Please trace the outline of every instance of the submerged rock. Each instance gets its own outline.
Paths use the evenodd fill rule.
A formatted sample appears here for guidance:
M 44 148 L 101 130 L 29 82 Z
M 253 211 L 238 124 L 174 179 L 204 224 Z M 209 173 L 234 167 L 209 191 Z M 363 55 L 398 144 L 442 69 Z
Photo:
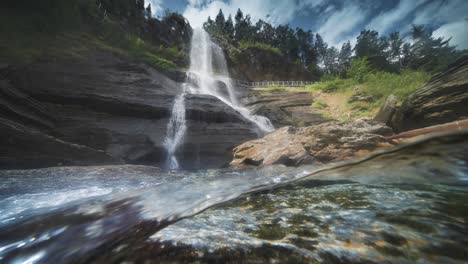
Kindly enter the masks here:
M 413 92 L 405 99 L 393 118 L 392 125 L 396 132 L 401 132 L 463 119 L 468 118 L 468 56 L 464 56 L 452 65 L 445 71 L 433 76 L 429 83 Z
M 290 127 L 283 127 L 271 133 L 260 139 L 249 141 L 239 146 L 234 149 L 234 159 L 230 164 L 234 167 L 256 166 L 276 164 L 283 164 L 289 166 L 296 166 L 304 164 L 319 164 L 349 159 L 358 155 L 366 154 L 379 148 L 385 147 L 391 144 L 383 137 L 392 134 L 392 130 L 388 127 L 377 122 L 362 120 L 359 120 L 348 123 L 341 123 L 334 121 L 312 126 L 300 128 Z

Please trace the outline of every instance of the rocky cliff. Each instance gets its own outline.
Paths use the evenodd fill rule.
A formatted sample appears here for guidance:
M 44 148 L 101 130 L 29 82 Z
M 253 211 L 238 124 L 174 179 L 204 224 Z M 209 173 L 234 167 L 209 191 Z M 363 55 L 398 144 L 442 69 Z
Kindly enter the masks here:
M 396 132 L 401 132 L 406 131 L 468 118 L 468 55 L 463 57 L 453 64 L 449 66 L 447 70 L 432 77 L 431 81 L 421 88 L 412 93 L 403 101 L 402 105 L 395 114 L 392 120 L 392 125 Z
M 242 102 L 255 114 L 264 116 L 270 119 L 270 120 L 275 127 L 292 126 L 300 127 L 303 126 L 309 126 L 326 122 L 331 120 L 311 109 L 311 105 L 314 100 L 311 92 L 307 91 L 296 91 L 292 88 L 287 91 L 280 90 L 254 89 L 239 88 L 242 92 Z
M 0 167 L 7 168 L 40 167 L 62 165 L 85 165 L 127 163 L 134 164 L 161 165 L 167 160 L 163 143 L 175 96 L 182 92 L 182 85 L 146 65 L 125 60 L 109 53 L 97 51 L 91 55 L 80 59 L 56 60 L 44 60 L 22 67 L 1 67 L 0 96 L 1 103 L 0 113 L 1 133 L 0 150 Z M 238 113 L 214 97 L 202 95 L 189 95 L 186 99 L 186 108 L 188 128 L 185 143 L 180 148 L 178 156 L 185 169 L 212 167 L 219 167 L 227 164 L 232 159 L 231 149 L 242 142 L 257 137 L 255 127 Z

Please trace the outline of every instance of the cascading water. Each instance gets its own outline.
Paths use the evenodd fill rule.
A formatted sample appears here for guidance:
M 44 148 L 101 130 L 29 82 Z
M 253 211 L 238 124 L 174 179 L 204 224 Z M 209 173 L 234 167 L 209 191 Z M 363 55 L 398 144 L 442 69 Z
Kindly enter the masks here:
M 168 124 L 167 129 L 166 137 L 164 141 L 164 145 L 167 151 L 168 156 L 167 159 L 167 168 L 172 169 L 179 169 L 179 165 L 175 153 L 178 147 L 182 142 L 187 128 L 186 124 L 185 111 L 185 91 L 183 93 L 177 96 L 174 102 L 171 118 Z
M 183 93 L 176 97 L 172 111 L 171 118 L 168 124 L 166 136 L 164 143 L 167 153 L 167 169 L 179 169 L 179 164 L 175 154 L 179 145 L 182 143 L 187 128 L 185 117 L 185 93 L 205 94 L 214 96 L 237 111 L 246 118 L 255 124 L 264 132 L 269 132 L 275 129 L 268 118 L 257 115 L 252 115 L 248 109 L 240 104 L 236 96 L 233 83 L 230 77 L 226 60 L 222 49 L 212 41 L 207 33 L 202 29 L 195 29 L 193 34 L 191 43 L 190 62 L 191 62 L 187 80 Z M 222 92 L 222 86 L 226 88 Z
M 191 85 L 190 93 L 208 94 L 216 97 L 237 111 L 250 121 L 254 123 L 264 132 L 269 132 L 275 130 L 269 119 L 265 117 L 251 114 L 249 110 L 241 105 L 238 100 L 235 93 L 234 86 L 230 77 L 225 57 L 222 49 L 211 40 L 208 34 L 202 29 L 195 29 L 192 37 L 190 59 L 191 63 L 188 75 L 188 80 Z M 223 92 L 222 86 L 225 86 L 225 91 Z

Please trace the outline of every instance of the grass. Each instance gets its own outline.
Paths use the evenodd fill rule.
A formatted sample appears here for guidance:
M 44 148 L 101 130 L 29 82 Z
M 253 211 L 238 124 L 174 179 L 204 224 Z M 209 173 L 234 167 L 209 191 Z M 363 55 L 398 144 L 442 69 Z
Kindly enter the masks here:
M 267 44 L 259 42 L 249 41 L 241 41 L 240 44 L 239 48 L 243 50 L 250 49 L 255 49 L 269 52 L 279 56 L 282 56 L 282 54 L 280 50 L 279 49 Z
M 431 75 L 425 72 L 405 70 L 399 74 L 384 72 L 371 72 L 364 74 L 360 81 L 350 78 L 345 79 L 339 78 L 333 78 L 307 86 L 307 89 L 315 92 L 318 98 L 312 103 L 312 107 L 316 108 L 326 115 L 342 121 L 364 117 L 373 117 L 389 95 L 393 94 L 402 100 L 409 94 L 418 88 L 423 86 L 429 80 Z M 335 97 L 347 98 L 344 106 L 340 104 L 341 111 L 338 113 L 326 113 L 332 111 L 323 105 L 333 105 L 328 102 Z M 373 99 L 369 102 L 361 101 L 349 102 L 349 99 L 357 93 L 365 96 L 369 96 Z

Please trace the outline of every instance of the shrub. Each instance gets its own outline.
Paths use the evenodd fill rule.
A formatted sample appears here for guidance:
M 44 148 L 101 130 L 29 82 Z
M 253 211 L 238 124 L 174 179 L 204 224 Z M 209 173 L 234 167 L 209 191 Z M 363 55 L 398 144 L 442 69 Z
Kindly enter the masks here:
M 357 58 L 352 60 L 351 65 L 347 72 L 347 77 L 353 79 L 359 83 L 363 83 L 367 74 L 372 73 L 372 70 L 369 63 L 367 57 L 362 57 L 364 58 Z
M 277 55 L 282 56 L 282 54 L 280 50 L 279 49 L 267 44 L 259 42 L 249 41 L 242 41 L 241 40 L 239 48 L 244 50 L 247 49 L 256 49 L 265 51 L 276 54 Z

